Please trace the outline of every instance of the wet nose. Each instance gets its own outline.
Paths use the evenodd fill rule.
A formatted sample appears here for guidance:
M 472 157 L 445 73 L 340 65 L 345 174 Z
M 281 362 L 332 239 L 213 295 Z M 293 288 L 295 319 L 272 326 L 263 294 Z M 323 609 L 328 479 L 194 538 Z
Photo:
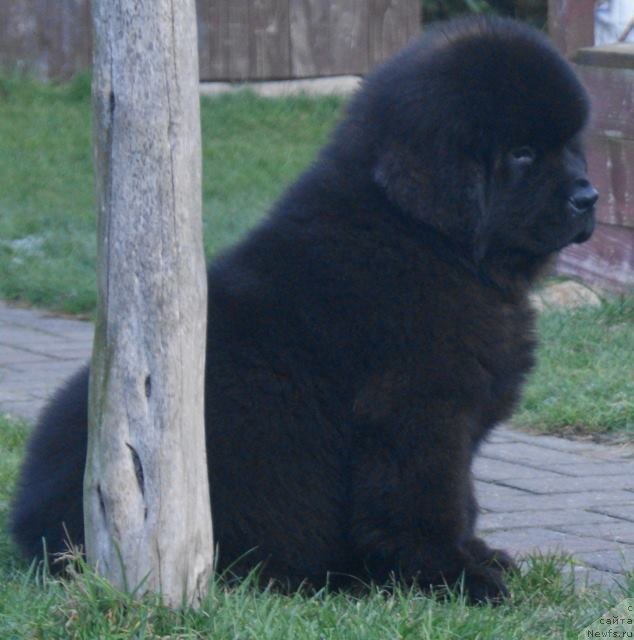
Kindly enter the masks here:
M 571 205 L 575 212 L 580 214 L 589 212 L 594 206 L 598 199 L 599 195 L 597 191 L 589 181 L 585 179 L 577 179 L 574 184 L 574 189 L 572 194 L 569 199 Z

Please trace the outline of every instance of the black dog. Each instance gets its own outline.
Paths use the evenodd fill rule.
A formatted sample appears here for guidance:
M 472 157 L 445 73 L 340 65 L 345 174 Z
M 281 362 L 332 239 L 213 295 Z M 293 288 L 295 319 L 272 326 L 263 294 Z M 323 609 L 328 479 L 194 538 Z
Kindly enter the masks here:
M 392 576 L 425 586 L 462 579 L 472 600 L 497 599 L 506 594 L 500 568 L 512 563 L 506 554 L 489 549 L 473 532 L 477 510 L 469 467 L 479 443 L 496 423 L 509 417 L 533 360 L 533 316 L 527 301 L 528 288 L 556 250 L 591 236 L 596 193 L 587 179 L 578 137 L 587 119 L 588 98 L 572 70 L 540 33 L 507 19 L 473 19 L 440 25 L 370 75 L 314 165 L 288 190 L 262 225 L 210 265 L 206 384 L 206 415 L 213 518 L 220 570 L 229 565 L 240 575 L 261 562 L 261 577 L 292 589 L 301 585 L 345 584 L 353 576 L 384 583 Z M 83 542 L 82 483 L 86 444 L 87 368 L 58 393 L 44 413 L 31 438 L 12 515 L 12 534 L 30 557 L 42 554 L 42 538 L 52 553 L 65 549 L 63 522 L 75 543 Z

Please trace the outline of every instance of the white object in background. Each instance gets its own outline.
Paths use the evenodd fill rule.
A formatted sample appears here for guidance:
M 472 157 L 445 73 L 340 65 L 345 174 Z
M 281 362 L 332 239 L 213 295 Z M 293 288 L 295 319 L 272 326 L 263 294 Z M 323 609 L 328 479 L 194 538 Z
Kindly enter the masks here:
M 619 41 L 634 42 L 634 7 L 634 0 L 601 0 L 596 4 L 595 15 L 595 45 L 614 43 Z M 629 27 L 629 32 L 626 37 L 622 40 L 623 35 L 628 31 Z

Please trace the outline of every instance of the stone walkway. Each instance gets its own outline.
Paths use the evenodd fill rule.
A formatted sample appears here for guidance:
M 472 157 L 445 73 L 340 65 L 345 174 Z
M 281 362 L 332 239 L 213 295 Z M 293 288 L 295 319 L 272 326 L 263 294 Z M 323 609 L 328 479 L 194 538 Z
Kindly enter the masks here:
M 475 463 L 477 492 L 483 513 L 480 519 L 480 530 L 489 543 L 519 555 L 534 552 L 562 551 L 572 554 L 579 563 L 573 570 L 575 579 L 611 585 L 620 579 L 625 571 L 634 570 L 634 449 L 624 446 L 609 446 L 545 436 L 536 436 L 500 427 L 483 448 Z M 0 301 L 0 410 L 32 422 L 46 400 L 61 382 L 88 359 L 92 345 L 92 324 L 85 322 L 64 319 L 41 312 L 10 307 Z

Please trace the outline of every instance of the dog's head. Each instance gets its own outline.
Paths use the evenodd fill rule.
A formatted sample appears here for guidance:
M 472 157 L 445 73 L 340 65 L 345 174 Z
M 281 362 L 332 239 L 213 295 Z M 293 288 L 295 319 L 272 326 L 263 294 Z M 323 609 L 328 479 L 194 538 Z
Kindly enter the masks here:
M 360 127 L 372 127 L 373 178 L 393 203 L 414 219 L 439 231 L 479 262 L 492 252 L 522 252 L 538 256 L 548 255 L 573 242 L 588 240 L 594 227 L 594 207 L 598 194 L 587 178 L 580 136 L 588 118 L 589 104 L 587 94 L 569 65 L 540 32 L 512 20 L 474 18 L 448 23 L 432 30 L 370 75 L 350 111 Z

